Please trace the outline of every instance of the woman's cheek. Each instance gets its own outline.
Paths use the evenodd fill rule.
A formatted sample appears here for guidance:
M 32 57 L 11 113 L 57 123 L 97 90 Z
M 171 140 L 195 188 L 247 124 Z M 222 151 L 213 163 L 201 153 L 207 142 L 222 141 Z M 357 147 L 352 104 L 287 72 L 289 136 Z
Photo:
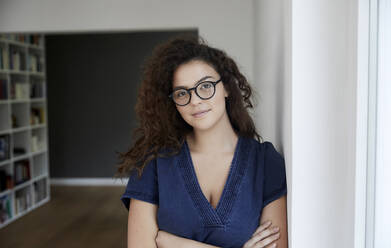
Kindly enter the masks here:
M 191 118 L 190 114 L 185 111 L 181 109 L 181 111 L 177 106 L 177 109 L 182 118 L 183 119 L 189 124 L 191 124 Z

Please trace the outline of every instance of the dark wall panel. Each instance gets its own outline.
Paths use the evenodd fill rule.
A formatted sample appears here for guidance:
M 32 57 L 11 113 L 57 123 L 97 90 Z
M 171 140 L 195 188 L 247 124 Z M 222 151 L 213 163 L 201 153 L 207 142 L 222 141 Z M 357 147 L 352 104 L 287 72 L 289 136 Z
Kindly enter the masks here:
M 50 34 L 46 35 L 47 91 L 48 108 L 50 173 L 51 177 L 60 178 L 67 178 L 112 177 L 115 172 L 115 166 L 118 161 L 115 151 L 123 152 L 132 144 L 131 132 L 137 124 L 135 119 L 134 110 L 137 92 L 141 76 L 141 65 L 146 56 L 150 56 L 153 46 L 179 33 L 191 33 L 197 35 L 198 30 L 181 30 L 183 31 L 142 32 Z

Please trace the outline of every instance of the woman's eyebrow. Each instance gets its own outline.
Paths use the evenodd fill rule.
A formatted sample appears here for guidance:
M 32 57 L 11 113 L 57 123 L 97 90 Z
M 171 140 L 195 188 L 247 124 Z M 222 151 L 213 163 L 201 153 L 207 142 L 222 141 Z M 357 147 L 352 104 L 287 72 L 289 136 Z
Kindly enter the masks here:
M 193 86 L 204 80 L 208 78 L 212 78 L 214 77 L 207 75 L 209 76 L 205 76 L 200 79 L 195 83 L 194 82 Z M 183 86 L 178 86 L 172 89 L 175 90 L 179 88 L 187 88 Z

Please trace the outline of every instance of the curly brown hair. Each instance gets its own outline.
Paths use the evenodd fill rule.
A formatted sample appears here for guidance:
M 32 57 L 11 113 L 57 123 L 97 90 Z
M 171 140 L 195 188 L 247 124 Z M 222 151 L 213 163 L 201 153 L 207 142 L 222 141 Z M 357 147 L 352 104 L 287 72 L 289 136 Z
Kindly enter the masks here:
M 140 177 L 146 164 L 157 157 L 164 157 L 174 155 L 178 153 L 185 140 L 186 135 L 194 129 L 179 115 L 174 102 L 167 96 L 171 93 L 174 71 L 182 64 L 195 60 L 202 61 L 214 68 L 216 72 L 220 75 L 225 88 L 229 93 L 226 103 L 226 108 L 229 119 L 234 130 L 240 136 L 252 138 L 256 137 L 259 142 L 262 138 L 257 132 L 253 121 L 247 109 L 254 107 L 251 101 L 252 89 L 247 80 L 239 70 L 235 62 L 223 51 L 208 45 L 204 39 L 197 35 L 182 34 L 178 35 L 155 47 L 150 57 L 145 60 L 142 66 L 142 82 L 139 88 L 135 110 L 140 125 L 132 133 L 135 141 L 134 145 L 125 153 L 119 153 L 120 162 L 115 177 L 127 176 L 133 169 L 137 169 Z

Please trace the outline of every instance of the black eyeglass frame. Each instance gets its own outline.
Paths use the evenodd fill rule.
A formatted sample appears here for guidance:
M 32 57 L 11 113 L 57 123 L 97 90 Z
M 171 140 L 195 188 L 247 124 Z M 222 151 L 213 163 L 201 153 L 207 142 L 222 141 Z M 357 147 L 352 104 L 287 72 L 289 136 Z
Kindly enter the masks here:
M 176 90 L 169 94 L 168 97 L 172 99 L 175 104 L 179 106 L 184 106 L 190 103 L 191 99 L 192 96 L 191 91 L 194 90 L 196 94 L 200 99 L 205 100 L 211 99 L 215 94 L 216 92 L 216 84 L 220 82 L 222 79 L 221 77 L 219 80 L 215 81 L 210 81 L 208 80 L 202 81 L 197 84 L 193 87 L 188 89 L 184 88 L 179 88 L 185 90 L 186 90 L 189 95 L 189 99 L 187 103 L 182 105 L 175 102 L 174 98 L 173 100 L 173 95 Z M 212 95 L 210 97 L 206 98 L 201 97 L 198 93 L 196 89 L 200 84 L 205 83 L 205 82 L 212 83 L 213 87 L 214 87 L 214 91 Z M 177 90 L 179 90 L 178 88 Z

